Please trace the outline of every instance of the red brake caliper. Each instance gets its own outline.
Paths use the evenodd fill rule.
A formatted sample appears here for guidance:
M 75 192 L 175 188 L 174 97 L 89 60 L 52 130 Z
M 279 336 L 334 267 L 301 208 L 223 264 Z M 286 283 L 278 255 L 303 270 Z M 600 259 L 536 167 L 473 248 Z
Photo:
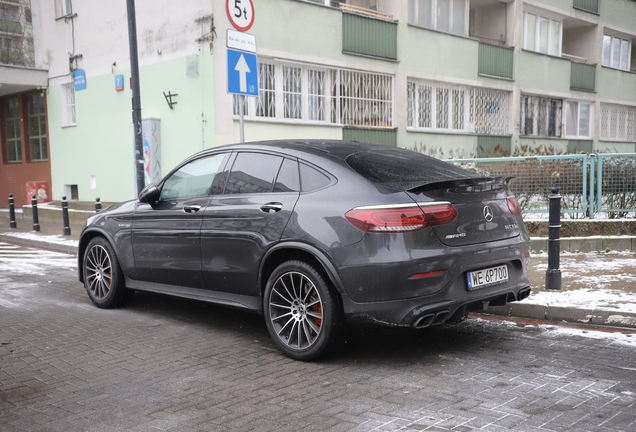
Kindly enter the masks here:
M 322 308 L 320 303 L 319 303 L 314 306 L 314 308 L 315 312 L 320 313 L 322 313 Z M 320 318 L 314 318 L 316 324 L 320 326 L 322 322 L 322 319 Z

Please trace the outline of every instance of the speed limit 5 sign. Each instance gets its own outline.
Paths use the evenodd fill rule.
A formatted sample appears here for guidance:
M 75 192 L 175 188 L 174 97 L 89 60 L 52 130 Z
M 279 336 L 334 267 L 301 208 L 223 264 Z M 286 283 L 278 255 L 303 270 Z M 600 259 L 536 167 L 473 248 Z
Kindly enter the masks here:
M 226 0 L 226 11 L 231 24 L 238 30 L 244 32 L 250 29 L 254 22 L 254 17 L 255 15 L 253 1 L 251 0 Z

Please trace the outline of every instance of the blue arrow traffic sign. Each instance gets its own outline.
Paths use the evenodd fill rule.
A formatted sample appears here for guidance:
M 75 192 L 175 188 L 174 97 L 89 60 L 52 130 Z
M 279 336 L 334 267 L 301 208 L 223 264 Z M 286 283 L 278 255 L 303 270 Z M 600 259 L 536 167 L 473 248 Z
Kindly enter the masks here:
M 257 58 L 256 54 L 231 49 L 227 49 L 228 79 L 228 93 L 252 96 L 258 96 L 258 75 Z

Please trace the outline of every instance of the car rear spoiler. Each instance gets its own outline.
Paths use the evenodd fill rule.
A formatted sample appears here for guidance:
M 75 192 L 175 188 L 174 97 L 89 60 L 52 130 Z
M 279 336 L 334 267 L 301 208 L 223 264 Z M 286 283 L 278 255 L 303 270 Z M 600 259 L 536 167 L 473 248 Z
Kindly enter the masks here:
M 432 190 L 447 189 L 472 188 L 482 188 L 484 191 L 497 185 L 509 185 L 517 179 L 515 176 L 498 176 L 496 177 L 478 177 L 453 180 L 446 180 L 424 184 L 410 189 L 406 192 L 417 194 Z

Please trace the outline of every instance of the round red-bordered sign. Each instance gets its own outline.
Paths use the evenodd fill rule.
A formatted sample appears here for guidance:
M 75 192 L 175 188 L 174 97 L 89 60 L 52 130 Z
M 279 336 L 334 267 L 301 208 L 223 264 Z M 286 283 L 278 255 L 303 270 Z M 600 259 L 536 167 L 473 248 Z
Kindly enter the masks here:
M 250 29 L 254 22 L 255 13 L 253 1 L 251 0 L 226 0 L 226 9 L 227 15 L 232 25 L 238 30 L 244 32 Z

